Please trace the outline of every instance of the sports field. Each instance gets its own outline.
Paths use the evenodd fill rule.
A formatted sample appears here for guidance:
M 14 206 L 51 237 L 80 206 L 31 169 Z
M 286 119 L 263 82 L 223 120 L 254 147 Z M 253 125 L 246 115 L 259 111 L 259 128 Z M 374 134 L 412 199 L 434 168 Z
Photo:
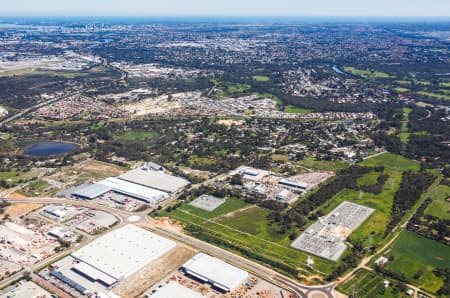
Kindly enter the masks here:
M 450 267 L 450 247 L 435 241 L 423 237 L 411 232 L 402 232 L 399 237 L 388 251 L 386 256 L 395 258 L 385 265 L 385 269 L 396 273 L 405 276 L 409 283 L 415 284 L 431 293 L 435 293 L 443 285 L 443 281 L 432 272 L 437 268 L 442 267 Z

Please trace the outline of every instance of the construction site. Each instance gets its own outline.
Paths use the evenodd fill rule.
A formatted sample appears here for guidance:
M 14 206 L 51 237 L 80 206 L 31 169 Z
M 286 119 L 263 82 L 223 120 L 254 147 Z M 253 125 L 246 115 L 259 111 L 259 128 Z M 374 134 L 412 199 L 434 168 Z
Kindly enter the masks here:
M 266 196 L 270 200 L 275 200 L 290 204 L 294 202 L 301 196 L 311 191 L 335 175 L 335 173 L 330 171 L 324 171 L 314 172 L 288 177 L 268 171 L 243 166 L 229 173 L 229 176 L 241 175 L 243 184 L 242 190 L 256 195 L 261 194 Z

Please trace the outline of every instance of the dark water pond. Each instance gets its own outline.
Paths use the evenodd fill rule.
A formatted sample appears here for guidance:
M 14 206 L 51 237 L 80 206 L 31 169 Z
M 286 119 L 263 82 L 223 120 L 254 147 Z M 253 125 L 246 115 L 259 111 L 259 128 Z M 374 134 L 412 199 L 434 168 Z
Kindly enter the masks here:
M 43 156 L 58 155 L 71 152 L 79 148 L 79 146 L 75 144 L 70 143 L 60 142 L 49 141 L 47 142 L 40 142 L 29 145 L 24 148 L 24 153 L 28 155 L 35 156 Z

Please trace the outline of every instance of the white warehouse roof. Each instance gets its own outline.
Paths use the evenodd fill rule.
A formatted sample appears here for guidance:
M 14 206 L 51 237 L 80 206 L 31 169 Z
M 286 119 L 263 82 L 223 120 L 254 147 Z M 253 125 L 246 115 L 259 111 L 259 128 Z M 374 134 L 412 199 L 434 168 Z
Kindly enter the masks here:
M 206 297 L 200 294 L 175 282 L 169 282 L 168 284 L 162 287 L 157 289 L 154 293 L 149 296 L 152 298 L 173 298 L 177 297 L 188 298 L 202 298 Z
M 71 255 L 76 259 L 83 262 L 118 280 L 123 279 L 138 271 L 149 263 L 157 259 L 168 252 L 176 246 L 176 243 L 146 230 L 133 225 L 127 225 L 103 236 L 95 240 Z
M 164 199 L 169 195 L 164 192 L 127 181 L 115 178 L 108 178 L 97 183 L 105 186 L 110 188 L 115 191 L 144 201 L 151 204 L 155 204 Z
M 148 171 L 140 169 L 136 169 L 127 172 L 119 176 L 120 179 L 152 188 L 165 192 L 172 193 L 188 185 L 190 183 L 185 179 L 166 174 L 161 171 Z
M 248 277 L 248 272 L 227 263 L 219 259 L 210 256 L 203 253 L 199 253 L 184 264 L 182 268 L 186 273 L 200 279 L 226 291 L 232 291 L 242 284 Z

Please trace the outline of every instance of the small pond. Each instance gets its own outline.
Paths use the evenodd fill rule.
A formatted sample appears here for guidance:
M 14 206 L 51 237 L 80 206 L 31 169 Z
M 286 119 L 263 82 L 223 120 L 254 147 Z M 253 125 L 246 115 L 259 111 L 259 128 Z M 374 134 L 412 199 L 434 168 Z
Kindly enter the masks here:
M 71 143 L 51 141 L 47 141 L 45 142 L 40 142 L 29 145 L 23 148 L 25 154 L 33 156 L 43 156 L 60 155 L 66 153 L 72 152 L 79 148 L 79 146 L 75 144 Z

